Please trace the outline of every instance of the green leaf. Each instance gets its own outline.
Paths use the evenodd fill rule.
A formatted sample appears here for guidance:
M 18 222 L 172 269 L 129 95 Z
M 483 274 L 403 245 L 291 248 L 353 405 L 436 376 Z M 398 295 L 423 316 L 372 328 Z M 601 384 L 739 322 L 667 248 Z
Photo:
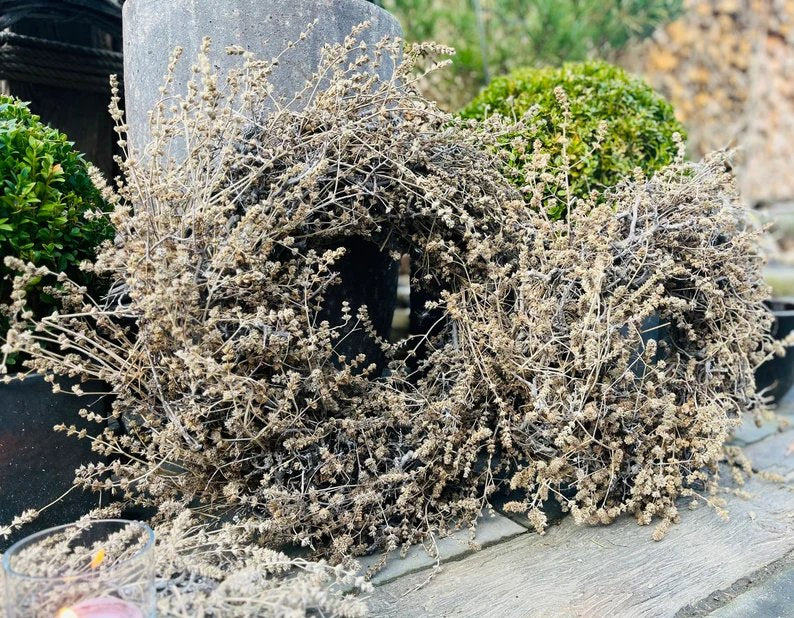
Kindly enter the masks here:
M 109 211 L 108 207 L 88 176 L 87 163 L 64 134 L 42 123 L 37 115 L 31 113 L 26 104 L 10 97 L 0 95 L 0 257 L 11 255 L 56 270 L 66 270 L 80 283 L 89 283 L 76 267 L 81 261 L 92 258 L 98 245 L 114 235 L 108 219 L 101 219 L 78 226 L 86 210 Z M 50 280 L 37 278 L 28 294 L 30 305 L 38 315 L 50 312 L 57 300 L 43 292 L 43 287 L 55 283 Z M 12 274 L 0 260 L 0 304 L 9 302 L 9 290 L 1 284 Z M 0 315 L 0 334 L 6 323 Z

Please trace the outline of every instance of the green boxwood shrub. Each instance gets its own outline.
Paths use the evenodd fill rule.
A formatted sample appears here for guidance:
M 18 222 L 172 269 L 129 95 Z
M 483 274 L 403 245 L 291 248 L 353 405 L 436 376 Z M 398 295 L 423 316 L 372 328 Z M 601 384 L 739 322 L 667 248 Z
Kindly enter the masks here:
M 78 267 L 80 261 L 94 257 L 96 246 L 113 234 L 107 217 L 85 217 L 87 212 L 107 211 L 107 205 L 88 175 L 88 164 L 63 133 L 44 124 L 28 108 L 27 104 L 8 96 L 0 96 L 0 306 L 8 303 L 13 273 L 4 263 L 5 256 L 12 256 L 68 274 L 87 284 L 91 282 L 82 277 Z M 44 292 L 45 285 L 53 282 L 40 281 L 28 290 L 28 306 L 38 315 L 51 312 L 54 299 Z M 0 314 L 0 341 L 4 336 L 7 323 L 4 315 Z
M 554 93 L 559 86 L 566 92 L 570 113 L 570 120 L 566 133 L 569 140 L 567 151 L 572 167 L 569 180 L 572 196 L 578 197 L 613 186 L 637 167 L 650 174 L 669 164 L 676 157 L 677 147 L 673 135 L 678 132 L 685 139 L 684 128 L 675 118 L 672 106 L 643 81 L 627 73 L 622 69 L 599 60 L 580 63 L 568 63 L 559 68 L 521 69 L 492 81 L 460 114 L 466 118 L 484 118 L 495 113 L 510 117 L 522 117 L 534 105 L 538 108 L 524 141 L 530 144 L 530 152 L 515 148 L 515 140 L 505 139 L 505 148 L 511 151 L 510 161 L 515 182 L 521 186 L 523 179 L 522 168 L 530 160 L 532 143 L 539 139 L 543 150 L 553 157 L 553 163 L 560 163 L 562 158 L 561 127 L 564 117 L 564 108 Z M 565 217 L 565 189 L 552 183 L 548 190 L 549 214 L 555 218 Z M 599 128 L 606 121 L 606 130 L 599 148 L 593 149 Z

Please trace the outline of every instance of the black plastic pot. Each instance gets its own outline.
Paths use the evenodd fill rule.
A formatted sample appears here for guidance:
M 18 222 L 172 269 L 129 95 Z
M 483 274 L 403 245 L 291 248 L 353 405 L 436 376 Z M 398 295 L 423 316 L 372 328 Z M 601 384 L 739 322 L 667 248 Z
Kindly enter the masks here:
M 377 245 L 365 239 L 351 238 L 341 244 L 347 250 L 333 268 L 339 273 L 339 283 L 331 287 L 326 294 L 324 309 L 317 318 L 328 321 L 332 326 L 343 324 L 342 303 L 347 301 L 354 316 L 362 305 L 366 305 L 374 330 L 382 339 L 389 340 L 393 317 L 397 302 L 397 288 L 400 263 Z M 336 347 L 336 352 L 347 357 L 348 361 L 363 353 L 369 363 L 377 364 L 379 374 L 386 365 L 385 355 L 378 342 L 372 339 L 360 325 L 354 329 L 357 320 L 351 320 L 349 325 L 341 329 L 340 342 Z
M 71 487 L 75 469 L 81 465 L 99 461 L 100 457 L 91 451 L 89 439 L 78 439 L 53 430 L 54 425 L 62 423 L 96 431 L 97 425 L 80 418 L 78 411 L 84 407 L 100 413 L 105 411 L 107 400 L 92 396 L 78 397 L 68 392 L 56 394 L 42 376 L 34 375 L 24 380 L 0 385 L 0 524 L 6 524 L 26 509 L 43 507 L 58 498 Z M 99 504 L 100 494 L 75 490 L 61 501 L 43 512 L 35 521 L 27 525 L 8 539 L 0 539 L 0 552 L 20 538 L 41 529 L 71 522 Z M 68 391 L 74 382 L 61 381 L 62 388 Z M 84 390 L 102 390 L 94 385 L 84 385 Z
M 790 350 L 784 357 L 776 357 L 761 365 L 756 371 L 756 385 L 758 390 L 768 389 L 768 393 L 778 402 L 794 385 L 794 351 Z M 772 334 L 778 339 L 786 337 L 794 328 L 794 302 L 779 300 L 772 300 L 768 304 L 775 317 L 775 323 Z

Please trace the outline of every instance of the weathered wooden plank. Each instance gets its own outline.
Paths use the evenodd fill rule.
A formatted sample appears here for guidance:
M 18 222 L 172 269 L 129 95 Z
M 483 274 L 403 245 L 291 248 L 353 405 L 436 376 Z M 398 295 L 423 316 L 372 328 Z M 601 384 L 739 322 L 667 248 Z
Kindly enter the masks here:
M 525 527 L 498 513 L 492 513 L 481 518 L 478 523 L 475 538 L 471 539 L 469 529 L 458 530 L 446 537 L 437 539 L 435 552 L 431 552 L 423 545 L 413 545 L 402 558 L 396 552 L 391 555 L 382 568 L 376 571 L 370 582 L 376 585 L 384 584 L 406 575 L 434 567 L 438 563 L 454 560 L 475 551 L 474 546 L 487 547 L 528 532 Z M 359 559 L 363 574 L 380 563 L 382 557 L 376 553 Z M 438 554 L 436 559 L 432 553 Z
M 371 602 L 374 616 L 399 618 L 454 616 L 458 617 L 603 616 L 655 617 L 667 616 L 779 558 L 794 547 L 794 487 L 782 485 L 755 478 L 745 487 L 753 496 L 749 499 L 728 496 L 730 520 L 723 523 L 712 510 L 704 507 L 684 513 L 681 525 L 673 526 L 663 542 L 651 541 L 651 527 L 640 527 L 627 517 L 606 528 L 577 527 L 569 518 L 543 536 L 526 534 L 443 566 L 441 571 L 427 586 L 414 590 L 427 576 L 427 572 L 412 574 L 376 589 Z M 757 456 L 760 466 L 788 476 L 794 469 L 794 454 L 786 454 L 794 438 L 794 431 L 768 437 L 746 449 L 752 457 Z

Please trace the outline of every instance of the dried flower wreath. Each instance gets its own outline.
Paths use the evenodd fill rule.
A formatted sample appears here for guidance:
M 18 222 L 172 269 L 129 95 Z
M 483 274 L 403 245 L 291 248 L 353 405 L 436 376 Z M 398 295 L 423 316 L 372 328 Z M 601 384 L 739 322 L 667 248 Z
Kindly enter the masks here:
M 163 101 L 151 114 L 151 142 L 142 157 L 132 152 L 122 162 L 123 180 L 103 193 L 115 207 L 116 241 L 85 267 L 117 282 L 107 300 L 92 299 L 62 276 L 64 310 L 34 323 L 24 309 L 25 282 L 43 270 L 17 262 L 12 327 L 4 351 L 26 350 L 32 371 L 102 380 L 112 386 L 114 418 L 126 428 L 121 433 L 99 415 L 97 436 L 62 427 L 90 440 L 110 462 L 78 469 L 77 485 L 111 491 L 126 502 L 161 508 L 160 519 L 169 520 L 177 503 L 212 521 L 219 516 L 265 547 L 294 541 L 335 562 L 366 552 L 390 550 L 468 525 L 491 506 L 496 489 L 509 485 L 526 496 L 506 506 L 524 512 L 540 532 L 546 524 L 540 504 L 553 495 L 582 522 L 607 522 L 627 511 L 643 524 L 659 519 L 658 537 L 678 516 L 675 500 L 686 495 L 718 505 L 716 481 L 725 440 L 744 412 L 761 409 L 752 369 L 777 348 L 770 338 L 755 233 L 748 228 L 722 159 L 675 165 L 650 180 L 638 176 L 613 189 L 605 200 L 581 201 L 566 222 L 550 222 L 539 207 L 546 186 L 565 186 L 567 158 L 553 163 L 537 144 L 516 144 L 534 154 L 525 174 L 530 207 L 502 175 L 498 141 L 524 132 L 502 120 L 464 121 L 441 112 L 414 88 L 423 58 L 448 51 L 426 43 L 403 50 L 401 42 L 386 39 L 370 49 L 358 40 L 356 30 L 342 44 L 327 47 L 320 68 L 291 102 L 274 99 L 267 79 L 278 62 L 259 60 L 239 50 L 241 65 L 220 85 L 203 49 L 184 96 L 163 90 Z M 333 322 L 324 306 L 343 238 L 362 236 L 399 255 L 409 250 L 422 256 L 416 283 L 436 296 L 442 318 L 429 333 L 395 344 L 377 340 L 390 360 L 387 369 L 339 353 L 339 343 L 354 330 L 376 338 L 365 307 L 340 306 Z M 125 133 L 116 95 L 111 111 Z M 377 77 L 382 64 L 395 67 L 389 78 Z M 425 357 L 411 358 L 421 345 Z

